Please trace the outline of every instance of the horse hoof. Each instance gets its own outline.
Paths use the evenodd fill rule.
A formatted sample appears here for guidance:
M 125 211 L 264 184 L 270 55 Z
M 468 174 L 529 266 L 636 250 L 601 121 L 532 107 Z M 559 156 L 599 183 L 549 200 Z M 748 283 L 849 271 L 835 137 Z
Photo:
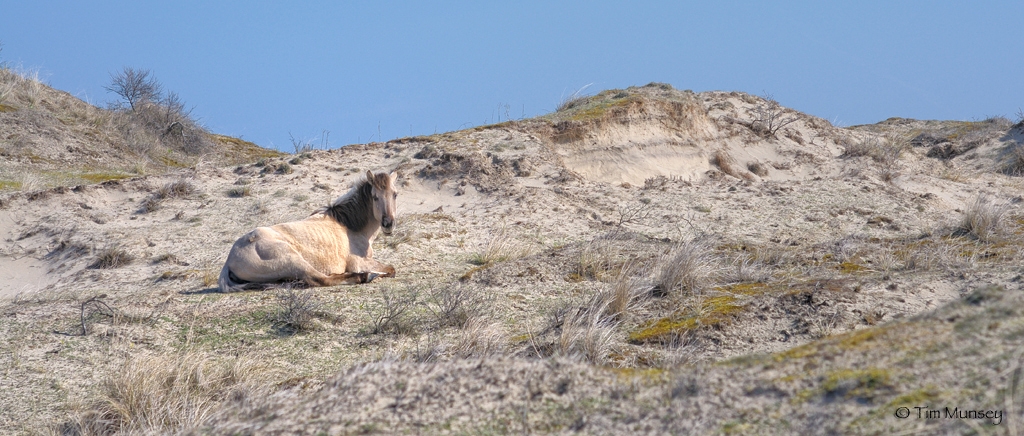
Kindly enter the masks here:
M 376 278 L 380 276 L 380 274 L 373 272 L 367 272 L 365 276 L 365 283 L 369 283 L 376 279 Z

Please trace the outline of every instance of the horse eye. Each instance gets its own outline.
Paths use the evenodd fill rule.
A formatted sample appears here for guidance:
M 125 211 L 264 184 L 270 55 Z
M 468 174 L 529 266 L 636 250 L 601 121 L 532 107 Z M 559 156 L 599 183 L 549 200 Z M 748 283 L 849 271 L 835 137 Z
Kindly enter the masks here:
M 397 193 L 394 193 L 393 195 L 393 199 L 396 199 L 397 197 Z

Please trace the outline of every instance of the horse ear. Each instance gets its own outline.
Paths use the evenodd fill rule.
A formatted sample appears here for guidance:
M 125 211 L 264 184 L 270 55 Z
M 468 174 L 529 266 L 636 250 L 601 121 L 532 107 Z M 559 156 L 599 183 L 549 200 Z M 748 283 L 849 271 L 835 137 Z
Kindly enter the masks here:
M 392 186 L 396 182 L 398 177 L 400 177 L 401 174 L 399 170 L 394 170 L 390 175 Z
M 367 170 L 366 175 L 367 182 L 368 181 L 373 182 L 374 180 L 374 176 L 372 172 L 373 171 Z

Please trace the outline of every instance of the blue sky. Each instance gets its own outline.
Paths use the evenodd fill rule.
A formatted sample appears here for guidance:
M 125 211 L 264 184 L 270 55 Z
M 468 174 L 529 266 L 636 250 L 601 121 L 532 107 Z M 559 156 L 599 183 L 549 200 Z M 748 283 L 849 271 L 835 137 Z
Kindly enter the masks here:
M 681 89 L 769 92 L 784 105 L 846 126 L 876 122 L 891 117 L 973 120 L 1000 115 L 1013 119 L 1024 104 L 1024 2 L 887 1 L 883 2 L 601 2 L 427 2 L 27 1 L 0 0 L 0 60 L 21 70 L 38 71 L 41 80 L 99 106 L 116 98 L 102 89 L 122 66 L 151 70 L 167 90 L 176 91 L 210 130 L 293 152 L 290 136 L 319 143 L 323 131 L 328 131 L 331 146 L 447 131 L 552 111 L 562 97 L 589 83 L 588 92 L 663 81 Z

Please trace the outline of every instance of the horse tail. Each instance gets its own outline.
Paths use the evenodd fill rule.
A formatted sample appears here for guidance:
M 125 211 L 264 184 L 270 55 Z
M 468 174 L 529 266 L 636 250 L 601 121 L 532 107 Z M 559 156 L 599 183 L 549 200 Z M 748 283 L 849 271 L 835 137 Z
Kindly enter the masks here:
M 225 293 L 241 291 L 245 288 L 245 281 L 236 281 L 237 277 L 232 273 L 226 263 L 221 272 L 218 282 L 219 288 L 221 292 Z

